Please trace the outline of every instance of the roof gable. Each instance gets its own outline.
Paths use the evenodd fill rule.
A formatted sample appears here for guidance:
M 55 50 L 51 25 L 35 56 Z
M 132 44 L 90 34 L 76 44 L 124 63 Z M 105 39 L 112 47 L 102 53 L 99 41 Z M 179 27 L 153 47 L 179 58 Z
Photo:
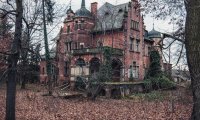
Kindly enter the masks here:
M 127 10 L 128 6 L 128 3 L 117 5 L 115 6 L 107 2 L 99 8 L 97 12 L 97 20 L 94 30 L 96 31 L 100 31 L 116 29 L 122 28 L 124 18 L 124 14 Z

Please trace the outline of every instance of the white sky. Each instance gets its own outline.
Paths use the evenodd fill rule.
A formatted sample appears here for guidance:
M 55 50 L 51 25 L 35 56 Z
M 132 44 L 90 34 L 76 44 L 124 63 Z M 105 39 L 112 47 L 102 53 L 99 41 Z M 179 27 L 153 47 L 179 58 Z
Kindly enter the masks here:
M 85 0 L 86 4 L 86 8 L 89 10 L 90 10 L 90 6 L 92 2 L 97 2 L 98 4 L 98 8 L 102 6 L 105 2 L 108 2 L 114 5 L 126 3 L 132 0 Z M 166 21 L 160 20 L 154 20 L 155 28 L 157 31 L 166 32 L 170 32 L 174 31 L 172 30 L 173 26 L 172 28 L 173 25 L 168 25 L 169 21 L 165 20 Z M 146 15 L 144 18 L 144 22 L 146 26 L 146 29 L 150 31 L 151 29 L 152 31 L 153 23 L 153 19 L 150 15 Z M 74 12 L 78 9 L 79 9 L 81 5 L 81 1 L 83 0 L 71 0 L 72 2 L 71 1 L 72 8 L 74 11 Z M 67 6 L 69 4 L 70 0 L 55 0 L 57 3 L 62 4 Z

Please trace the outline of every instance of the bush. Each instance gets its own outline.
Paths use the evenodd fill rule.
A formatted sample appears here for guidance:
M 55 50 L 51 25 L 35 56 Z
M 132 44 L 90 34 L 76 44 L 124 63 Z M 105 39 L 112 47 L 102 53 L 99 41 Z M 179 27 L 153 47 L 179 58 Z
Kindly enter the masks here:
M 134 94 L 128 97 L 130 99 L 132 99 L 136 101 L 146 100 L 149 101 L 156 101 L 154 100 L 160 101 L 164 100 L 166 97 L 166 95 L 159 91 L 153 91 L 151 92 L 143 94 L 141 93 Z
M 146 92 L 150 91 L 151 89 L 152 91 L 152 80 L 150 79 L 145 79 L 144 82 L 144 87 Z
M 170 78 L 169 80 L 166 76 L 162 76 L 160 79 L 160 86 L 161 88 L 170 89 L 175 87 L 175 85 L 171 80 L 170 82 Z
M 84 90 L 86 86 L 85 83 L 84 83 L 82 78 L 81 77 L 77 77 L 76 81 L 75 82 L 75 87 L 76 89 L 80 89 Z
M 154 91 L 145 95 L 145 99 L 149 101 L 153 101 L 157 100 L 162 101 L 164 98 L 164 96 L 159 92 Z
M 152 90 L 163 89 L 171 89 L 175 87 L 175 84 L 171 81 L 170 80 L 170 79 L 163 75 L 159 75 L 161 76 L 153 77 L 149 78 L 144 80 L 144 86 L 146 90 L 147 91 L 151 90 L 154 89 Z

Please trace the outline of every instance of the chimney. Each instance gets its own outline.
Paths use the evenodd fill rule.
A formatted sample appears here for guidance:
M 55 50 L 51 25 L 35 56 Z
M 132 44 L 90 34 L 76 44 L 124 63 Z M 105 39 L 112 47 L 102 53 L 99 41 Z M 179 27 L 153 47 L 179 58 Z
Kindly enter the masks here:
M 98 3 L 97 2 L 93 2 L 92 4 L 91 2 L 91 12 L 95 18 L 97 15 L 97 9 Z

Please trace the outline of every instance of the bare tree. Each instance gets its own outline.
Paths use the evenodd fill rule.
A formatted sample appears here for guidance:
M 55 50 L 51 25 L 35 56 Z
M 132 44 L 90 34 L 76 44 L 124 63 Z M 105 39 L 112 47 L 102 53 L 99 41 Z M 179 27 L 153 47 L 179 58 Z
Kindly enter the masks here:
M 16 70 L 17 64 L 19 57 L 21 47 L 20 45 L 21 41 L 22 27 L 23 11 L 22 0 L 16 0 L 16 15 L 15 30 L 14 39 L 12 43 L 11 50 L 11 54 L 9 55 L 8 62 L 8 70 L 9 70 L 8 74 L 7 89 L 6 106 L 6 120 L 15 120 L 15 104 L 16 86 Z
M 185 37 L 186 54 L 187 58 L 188 65 L 191 76 L 193 99 L 194 104 L 193 105 L 193 109 L 191 117 L 192 120 L 199 120 L 200 118 L 200 86 L 199 88 L 200 83 L 199 78 L 200 80 L 200 68 L 199 64 L 200 58 L 200 49 L 199 51 L 200 44 L 199 39 L 200 35 L 199 31 L 200 25 L 200 19 L 199 21 L 200 15 L 200 9 L 199 7 L 200 3 L 199 1 L 191 0 L 179 0 L 173 1 L 175 0 L 158 1 L 154 1 L 148 0 L 146 1 L 142 0 L 143 5 L 151 12 L 154 12 L 158 18 L 165 18 L 168 16 L 173 16 L 173 19 L 175 19 L 177 24 L 181 27 L 177 31 L 181 30 L 185 30 L 186 31 L 182 33 Z

